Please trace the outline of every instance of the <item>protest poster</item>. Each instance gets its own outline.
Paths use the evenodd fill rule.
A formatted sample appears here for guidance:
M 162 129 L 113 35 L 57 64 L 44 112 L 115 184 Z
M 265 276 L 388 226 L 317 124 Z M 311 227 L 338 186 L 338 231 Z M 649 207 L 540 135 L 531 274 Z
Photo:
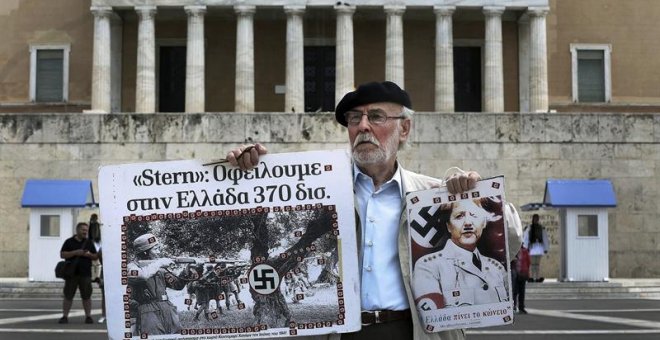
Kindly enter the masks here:
M 173 161 L 105 166 L 100 169 L 99 180 L 101 214 L 105 222 L 102 235 L 108 331 L 110 339 L 241 339 L 351 332 L 360 330 L 359 288 L 354 209 L 350 158 L 345 150 L 264 155 L 255 170 L 243 171 L 225 162 L 206 164 L 199 160 Z
M 406 197 L 406 209 L 408 216 L 412 291 L 421 324 L 429 332 L 461 328 L 473 328 L 508 324 L 513 322 L 513 311 L 509 261 L 507 249 L 507 236 L 504 223 L 504 177 L 497 177 L 477 182 L 475 189 L 456 195 L 449 194 L 445 187 L 408 193 Z

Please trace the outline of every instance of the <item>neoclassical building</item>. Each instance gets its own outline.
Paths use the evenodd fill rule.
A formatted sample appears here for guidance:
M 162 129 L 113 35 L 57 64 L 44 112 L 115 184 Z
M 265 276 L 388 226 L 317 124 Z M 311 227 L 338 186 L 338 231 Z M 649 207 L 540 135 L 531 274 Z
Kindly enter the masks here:
M 391 80 L 405 87 L 407 82 L 421 82 L 421 78 L 433 79 L 431 111 L 451 112 L 457 109 L 493 112 L 505 111 L 505 75 L 520 74 L 518 87 L 530 89 L 519 96 L 519 107 L 534 112 L 548 110 L 546 31 L 547 0 L 505 1 L 472 0 L 454 1 L 428 1 L 422 0 L 337 2 L 328 0 L 286 1 L 275 7 L 272 1 L 167 1 L 96 0 L 92 2 L 91 12 L 94 16 L 91 112 L 123 111 L 126 105 L 120 106 L 122 95 L 135 97 L 134 112 L 171 111 L 173 105 L 186 112 L 206 112 L 206 97 L 217 96 L 210 80 L 233 74 L 233 112 L 254 112 L 257 108 L 257 92 L 271 92 L 283 96 L 284 106 L 266 109 L 287 112 L 332 110 L 333 103 L 355 87 L 356 69 L 360 78 L 369 76 L 362 72 L 362 63 L 385 64 L 381 71 L 371 76 L 375 79 Z M 121 62 L 135 44 L 137 57 L 135 63 L 135 91 L 131 95 L 121 89 Z M 255 85 L 264 83 L 255 63 L 285 76 L 281 84 L 272 83 L 261 89 Z M 505 70 L 504 43 L 518 46 L 518 61 L 516 70 Z M 214 40 L 230 32 L 214 27 L 236 23 L 234 44 Z M 413 35 L 404 35 L 404 16 L 406 12 L 422 32 L 413 29 Z M 163 83 L 177 80 L 181 86 L 165 94 Z M 216 63 L 233 66 L 231 71 L 217 72 Z M 268 39 L 273 49 L 285 52 L 276 57 L 263 42 Z M 173 52 L 178 43 L 166 39 L 179 40 L 186 54 Z M 182 103 L 164 100 L 164 96 L 183 97 Z M 477 27 L 483 32 L 475 32 L 479 39 L 472 39 L 468 34 Z M 167 79 L 167 73 L 179 74 L 183 79 Z M 461 22 L 477 22 L 471 27 L 461 27 Z M 172 38 L 164 38 L 167 31 L 171 31 Z M 427 70 L 415 70 L 423 65 Z M 408 70 L 414 76 L 406 76 Z
M 273 152 L 345 148 L 345 131 L 334 122 L 331 112 L 339 97 L 362 82 L 394 80 L 411 94 L 415 116 L 412 148 L 400 157 L 406 168 L 439 177 L 450 165 L 476 169 L 487 176 L 502 174 L 507 178 L 507 198 L 519 206 L 542 200 L 547 178 L 610 178 L 620 205 L 610 210 L 609 248 L 611 277 L 658 277 L 660 268 L 656 260 L 660 210 L 660 58 L 654 58 L 660 51 L 659 0 L 368 0 L 344 1 L 314 0 L 0 0 L 0 181 L 4 190 L 0 198 L 0 277 L 27 275 L 28 230 L 35 230 L 20 202 L 28 179 L 90 179 L 96 192 L 99 165 L 179 159 L 215 159 L 237 144 L 254 141 L 266 142 Z M 557 245 L 545 262 L 546 276 L 552 277 L 560 259 Z M 556 232 L 560 229 L 547 211 L 545 223 Z M 74 226 L 62 225 L 60 231 L 65 234 Z
M 38 36 L 35 42 L 24 41 L 30 48 L 29 98 L 17 88 L 0 96 L 0 103 L 68 103 L 88 112 L 301 112 L 332 111 L 335 103 L 358 83 L 370 80 L 391 80 L 413 92 L 416 110 L 448 112 L 461 111 L 491 112 L 516 111 L 544 112 L 548 110 L 548 72 L 546 18 L 550 9 L 548 0 L 395 0 L 387 1 L 365 0 L 350 2 L 323 0 L 295 0 L 281 1 L 259 0 L 68 0 L 46 5 L 28 0 L 14 0 L 15 8 L 7 8 L 13 17 L 29 10 L 33 17 L 64 8 L 69 8 L 68 26 L 60 21 L 49 38 Z M 35 31 L 41 27 L 38 20 L 27 25 Z M 56 85 L 49 75 L 60 72 Z M 51 69 L 55 62 L 63 64 L 57 70 Z M 79 64 L 74 60 L 87 59 Z
M 45 111 L 130 112 L 303 112 L 332 111 L 336 100 L 359 83 L 372 80 L 393 80 L 411 92 L 416 110 L 446 112 L 650 111 L 660 103 L 650 72 L 659 62 L 643 58 L 643 51 L 658 49 L 654 31 L 647 28 L 660 5 L 650 0 L 615 1 L 515 0 L 363 0 L 350 2 L 317 0 L 64 0 L 50 3 L 34 0 L 7 0 L 0 3 L 0 36 L 5 43 L 0 48 L 0 110 L 6 112 Z

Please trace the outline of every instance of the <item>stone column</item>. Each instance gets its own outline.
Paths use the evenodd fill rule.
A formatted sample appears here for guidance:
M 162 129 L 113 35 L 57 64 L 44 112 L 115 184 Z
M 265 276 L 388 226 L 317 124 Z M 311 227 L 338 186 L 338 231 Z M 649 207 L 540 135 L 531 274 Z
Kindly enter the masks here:
M 155 31 L 154 18 L 156 11 L 156 6 L 135 6 L 139 19 L 138 30 L 137 65 L 136 88 L 136 100 L 135 111 L 139 113 L 154 113 L 156 104 L 155 85 Z
M 96 7 L 94 6 L 90 8 L 94 16 L 94 31 L 93 54 L 92 77 L 92 97 L 91 112 L 107 113 L 111 113 L 111 43 L 110 16 L 113 14 L 112 7 Z
M 435 111 L 440 112 L 454 112 L 454 78 L 453 55 L 453 28 L 452 15 L 455 9 L 455 6 L 434 6 L 434 11 L 436 15 L 436 28 L 435 83 Z
M 123 23 L 122 19 L 114 12 L 110 19 L 111 39 L 111 112 L 122 112 L 122 69 Z
M 186 77 L 185 100 L 185 113 L 200 113 L 205 111 L 205 48 L 204 25 L 204 15 L 206 12 L 206 6 L 193 5 L 184 7 L 188 18 L 186 56 Z
M 482 8 L 486 18 L 485 27 L 485 48 L 484 77 L 484 112 L 504 112 L 503 69 L 502 38 L 502 29 L 501 16 L 505 9 L 504 7 L 495 6 Z
M 235 92 L 235 112 L 254 112 L 255 108 L 255 96 L 254 79 L 255 75 L 254 62 L 254 39 L 253 16 L 256 11 L 256 6 L 238 5 L 233 8 L 237 14 L 236 59 Z
M 354 80 L 354 51 L 353 22 L 352 18 L 355 11 L 356 7 L 352 5 L 348 6 L 342 4 L 334 6 L 337 14 L 336 29 L 336 51 L 335 106 L 345 94 L 355 89 Z
M 304 46 L 303 23 L 303 14 L 306 6 L 285 6 L 284 10 L 287 15 L 286 50 L 286 78 L 285 85 L 286 87 L 284 112 L 304 112 Z
M 529 93 L 530 99 L 530 112 L 547 112 L 549 107 L 548 96 L 547 52 L 546 33 L 546 16 L 549 11 L 549 7 L 539 7 L 535 8 L 531 7 L 528 10 L 530 25 L 530 79 L 529 83 L 530 87 Z
M 527 14 L 523 14 L 518 20 L 518 59 L 519 81 L 519 112 L 529 112 L 530 107 L 529 104 L 529 83 L 530 77 L 529 70 L 530 66 L 529 62 L 530 56 L 529 57 L 530 42 L 529 21 L 529 17 Z
M 403 23 L 402 16 L 405 11 L 405 6 L 397 5 L 385 5 L 384 10 L 386 14 L 386 62 L 385 79 L 394 82 L 404 89 L 404 57 L 403 34 Z

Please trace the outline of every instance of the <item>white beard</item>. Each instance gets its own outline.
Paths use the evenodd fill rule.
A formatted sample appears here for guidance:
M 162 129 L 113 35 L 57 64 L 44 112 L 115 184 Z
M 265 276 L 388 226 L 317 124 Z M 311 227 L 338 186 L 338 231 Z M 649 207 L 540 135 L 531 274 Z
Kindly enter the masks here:
M 371 165 L 381 163 L 383 163 L 393 157 L 395 157 L 398 149 L 398 127 L 397 130 L 393 133 L 391 135 L 384 145 L 381 145 L 377 139 L 370 133 L 361 133 L 357 135 L 352 147 L 352 155 L 353 159 L 358 166 Z M 357 151 L 356 148 L 361 142 L 369 142 L 379 147 L 375 150 L 371 150 Z

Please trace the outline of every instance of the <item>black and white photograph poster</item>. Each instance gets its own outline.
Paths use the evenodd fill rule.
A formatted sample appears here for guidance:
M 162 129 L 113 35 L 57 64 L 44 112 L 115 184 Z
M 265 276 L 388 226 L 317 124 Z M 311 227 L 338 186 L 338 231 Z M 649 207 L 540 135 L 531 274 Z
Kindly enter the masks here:
M 436 332 L 450 329 L 483 327 L 508 324 L 513 322 L 513 308 L 506 232 L 504 224 L 504 177 L 497 177 L 479 181 L 473 190 L 456 195 L 449 194 L 445 187 L 409 193 L 406 197 L 410 242 L 411 287 L 419 317 L 427 332 Z
M 100 210 L 105 222 L 103 233 L 104 271 L 109 339 L 247 339 L 352 332 L 360 329 L 359 287 L 351 165 L 347 150 L 275 154 L 261 156 L 259 165 L 250 171 L 243 171 L 223 161 L 207 163 L 200 160 L 190 160 L 102 166 L 99 173 Z

